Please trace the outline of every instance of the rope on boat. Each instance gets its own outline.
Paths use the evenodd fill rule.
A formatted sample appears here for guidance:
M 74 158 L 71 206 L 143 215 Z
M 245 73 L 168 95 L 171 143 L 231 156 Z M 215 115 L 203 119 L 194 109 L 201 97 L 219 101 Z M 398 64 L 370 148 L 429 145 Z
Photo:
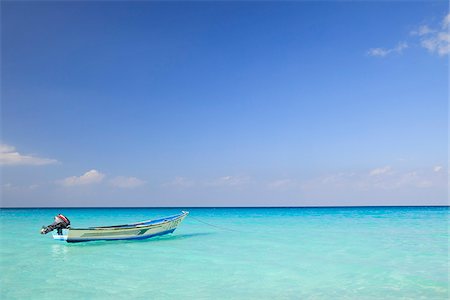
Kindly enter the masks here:
M 206 222 L 194 217 L 191 215 L 188 217 L 191 219 L 193 219 L 197 221 L 207 225 L 213 227 L 220 229 L 234 232 L 238 232 L 242 233 L 244 231 L 241 231 L 229 228 L 219 226 Z

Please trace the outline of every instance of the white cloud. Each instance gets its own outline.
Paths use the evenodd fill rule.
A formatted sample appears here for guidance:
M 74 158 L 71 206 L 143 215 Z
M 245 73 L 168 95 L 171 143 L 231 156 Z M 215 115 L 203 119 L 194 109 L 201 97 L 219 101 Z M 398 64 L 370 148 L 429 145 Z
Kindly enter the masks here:
M 418 44 L 432 54 L 436 54 L 440 56 L 445 56 L 450 54 L 450 35 L 449 31 L 450 21 L 450 13 L 443 18 L 440 27 L 434 28 L 426 24 L 420 26 L 416 29 L 410 32 L 411 36 L 415 37 L 416 41 L 413 41 L 412 44 Z M 406 42 L 401 42 L 395 47 L 390 49 L 382 48 L 373 48 L 366 53 L 370 56 L 379 57 L 385 57 L 389 55 L 394 53 L 401 54 L 408 46 Z
M 66 178 L 58 182 L 62 185 L 67 187 L 71 186 L 88 185 L 92 184 L 99 183 L 102 181 L 105 176 L 105 175 L 101 173 L 94 169 L 87 172 L 80 176 L 74 176 Z
M 195 182 L 192 180 L 184 177 L 178 176 L 176 178 L 171 181 L 167 183 L 166 183 L 162 186 L 169 187 L 179 187 L 184 188 L 191 187 L 195 185 Z
M 110 184 L 113 186 L 120 188 L 135 188 L 145 184 L 145 181 L 142 180 L 135 177 L 128 177 L 118 176 L 110 181 Z
M 301 189 L 305 191 L 330 191 L 338 189 L 338 190 L 342 189 L 345 190 L 349 189 L 349 188 L 353 190 L 357 188 L 360 189 L 364 189 L 364 185 L 360 182 L 359 178 L 364 175 L 351 172 L 342 172 L 334 174 L 329 174 L 315 178 L 310 179 L 305 181 L 301 183 Z
M 426 169 L 403 171 L 396 171 L 390 166 L 385 166 L 370 170 L 353 172 L 340 172 L 332 174 L 326 174 L 305 180 L 301 180 L 294 178 L 286 178 L 272 181 L 267 184 L 267 188 L 283 192 L 291 191 L 309 193 L 327 193 L 348 194 L 361 192 L 364 193 L 369 193 L 377 191 L 387 191 L 392 192 L 401 190 L 422 189 L 446 186 L 446 176 L 442 176 L 444 172 L 431 172 L 430 168 Z
M 442 31 L 443 32 L 439 32 L 421 40 L 421 46 L 426 49 L 431 53 L 435 53 L 439 55 L 440 56 L 444 56 L 450 53 L 450 33 Z
M 442 28 L 445 29 L 449 27 L 450 23 L 450 13 L 448 13 L 444 18 L 442 22 Z
M 14 186 L 10 183 L 6 183 L 2 185 L 2 188 L 5 190 L 10 190 L 14 188 Z
M 58 162 L 54 159 L 42 158 L 30 155 L 25 155 L 21 154 L 15 150 L 15 147 L 8 145 L 4 144 L 0 144 L 0 165 L 33 165 L 35 166 L 53 164 Z
M 6 190 L 11 191 L 21 191 L 34 190 L 41 186 L 37 184 L 25 185 L 17 185 L 9 183 L 6 183 L 2 185 L 2 189 L 6 191 Z
M 433 171 L 435 172 L 439 172 L 444 168 L 441 166 L 435 166 L 434 168 L 433 166 Z
M 250 178 L 246 176 L 224 176 L 214 179 L 203 179 L 194 181 L 194 180 L 184 177 L 178 176 L 173 180 L 162 185 L 168 187 L 188 188 L 196 186 L 197 187 L 231 187 L 244 185 L 250 181 Z
M 408 44 L 405 42 L 400 42 L 393 48 L 388 49 L 382 48 L 372 48 L 368 50 L 367 54 L 370 56 L 380 57 L 384 57 L 390 54 L 396 53 L 397 54 L 402 54 L 403 50 L 407 48 L 408 48 Z
M 342 172 L 331 174 L 327 174 L 306 180 L 300 181 L 293 179 L 285 179 L 278 184 L 285 189 L 281 191 L 289 191 L 303 194 L 304 195 L 359 195 L 364 196 L 382 193 L 393 196 L 416 191 L 421 191 L 426 190 L 431 193 L 447 188 L 448 184 L 448 180 L 446 172 L 441 171 L 445 168 L 435 168 L 423 168 L 412 170 L 395 170 L 390 165 L 378 168 L 364 171 L 346 172 Z
M 436 30 L 432 29 L 427 25 L 422 25 L 416 30 L 411 31 L 410 34 L 414 36 L 422 36 L 430 34 L 436 32 Z
M 371 170 L 369 173 L 370 176 L 376 176 L 386 174 L 391 171 L 391 167 L 389 166 L 384 166 L 386 167 L 382 167 Z
M 431 28 L 427 25 L 421 25 L 418 29 L 411 32 L 412 35 L 420 36 L 420 45 L 431 53 L 433 54 L 437 54 L 440 56 L 444 56 L 450 53 L 450 35 L 449 31 L 450 19 L 450 14 L 447 14 L 442 21 L 440 29 L 435 29 Z
M 286 179 L 280 179 L 269 182 L 267 186 L 269 189 L 276 190 L 283 190 L 291 188 L 295 186 L 296 184 L 296 182 L 292 179 L 284 178 Z
M 389 181 L 383 182 L 381 187 L 387 189 L 413 188 L 421 188 L 419 189 L 427 188 L 431 188 L 438 185 L 442 182 L 442 178 L 438 176 L 438 178 L 431 173 L 422 171 L 412 171 L 404 173 L 398 173 L 394 178 Z
M 237 186 L 242 185 L 248 183 L 250 178 L 246 176 L 223 176 L 207 183 L 207 185 L 212 186 Z
M 351 177 L 344 173 L 338 174 L 332 183 L 332 186 L 342 188 L 356 190 L 363 190 L 367 191 L 372 190 L 395 190 L 407 188 L 407 189 L 414 188 L 429 188 L 442 185 L 445 183 L 445 178 L 435 173 L 430 172 L 425 169 L 409 171 L 393 171 L 391 167 L 387 166 L 382 168 L 378 168 L 371 171 L 367 175 L 362 173 L 355 173 Z
M 389 50 L 382 48 L 372 48 L 368 50 L 367 54 L 370 56 L 382 57 L 386 56 L 389 52 Z

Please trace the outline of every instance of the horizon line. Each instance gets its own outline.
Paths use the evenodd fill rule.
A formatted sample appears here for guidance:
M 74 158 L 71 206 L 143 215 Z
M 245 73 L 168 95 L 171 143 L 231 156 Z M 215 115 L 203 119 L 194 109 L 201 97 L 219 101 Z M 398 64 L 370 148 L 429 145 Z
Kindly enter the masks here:
M 0 207 L 0 209 L 140 209 L 144 208 L 149 209 L 173 209 L 177 208 L 192 209 L 242 209 L 267 208 L 272 208 L 276 209 L 289 208 L 387 208 L 424 207 L 450 207 L 450 203 L 445 205 L 366 205 L 334 206 L 70 206 L 54 207 L 50 206 L 34 207 Z

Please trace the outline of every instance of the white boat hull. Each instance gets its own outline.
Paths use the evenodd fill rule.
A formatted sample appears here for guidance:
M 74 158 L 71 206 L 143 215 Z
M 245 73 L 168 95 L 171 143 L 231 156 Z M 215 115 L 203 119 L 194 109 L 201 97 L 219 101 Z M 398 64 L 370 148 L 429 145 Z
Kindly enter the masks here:
M 188 212 L 183 212 L 180 214 L 160 219 L 145 221 L 137 223 L 123 225 L 102 227 L 78 228 L 63 229 L 63 235 L 53 234 L 53 238 L 56 240 L 66 241 L 70 243 L 103 240 L 132 240 L 145 239 L 172 233 L 188 214 Z

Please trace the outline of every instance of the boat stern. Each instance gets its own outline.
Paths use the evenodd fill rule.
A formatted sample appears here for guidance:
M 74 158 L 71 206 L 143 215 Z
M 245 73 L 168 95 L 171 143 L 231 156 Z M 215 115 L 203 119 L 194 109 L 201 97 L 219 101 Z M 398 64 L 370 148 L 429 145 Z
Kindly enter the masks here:
M 54 240 L 65 241 L 67 241 L 68 233 L 69 230 L 67 229 L 63 229 L 62 232 L 64 234 L 60 235 L 55 232 L 54 231 L 52 235 Z

